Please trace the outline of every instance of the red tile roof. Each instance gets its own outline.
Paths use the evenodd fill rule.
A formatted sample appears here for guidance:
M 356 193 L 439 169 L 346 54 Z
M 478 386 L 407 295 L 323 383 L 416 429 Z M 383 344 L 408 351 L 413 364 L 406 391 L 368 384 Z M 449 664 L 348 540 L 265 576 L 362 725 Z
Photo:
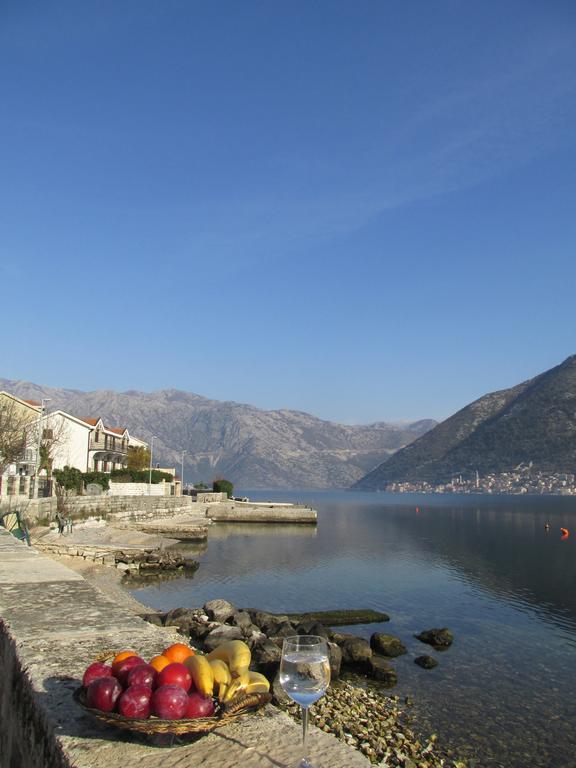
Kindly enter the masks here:
M 120 435 L 123 435 L 126 430 L 126 428 L 114 427 L 106 427 L 107 431 L 113 432 Z
M 34 407 L 40 407 L 41 405 L 41 403 L 33 400 L 29 400 L 25 399 L 22 401 Z
M 86 423 L 91 425 L 94 426 L 97 424 L 100 419 L 99 419 L 80 417 L 80 419 Z

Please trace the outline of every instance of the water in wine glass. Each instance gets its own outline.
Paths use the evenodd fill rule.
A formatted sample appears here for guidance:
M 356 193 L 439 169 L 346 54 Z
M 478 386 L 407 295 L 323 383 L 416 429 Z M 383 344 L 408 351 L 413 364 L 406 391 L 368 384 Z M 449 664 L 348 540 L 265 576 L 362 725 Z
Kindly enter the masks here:
M 306 649 L 286 652 L 283 657 L 280 673 L 280 682 L 287 695 L 302 706 L 307 707 L 319 699 L 326 691 L 330 678 L 330 669 L 327 654 L 320 650 Z
M 301 706 L 303 734 L 302 743 L 302 757 L 298 764 L 299 768 L 313 768 L 306 755 L 306 743 L 309 707 L 325 693 L 330 680 L 330 672 L 328 648 L 326 641 L 323 637 L 309 635 L 307 636 L 294 636 L 285 638 L 283 645 L 280 669 L 280 682 L 287 695 Z

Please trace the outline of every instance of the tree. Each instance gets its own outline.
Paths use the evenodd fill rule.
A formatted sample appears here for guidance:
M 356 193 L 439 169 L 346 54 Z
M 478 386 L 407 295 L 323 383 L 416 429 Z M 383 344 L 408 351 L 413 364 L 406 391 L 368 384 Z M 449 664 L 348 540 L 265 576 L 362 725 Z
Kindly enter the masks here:
M 10 464 L 17 463 L 24 460 L 30 426 L 33 413 L 28 413 L 15 401 L 7 397 L 0 397 L 0 475 L 4 473 Z
M 138 447 L 128 447 L 127 464 L 127 468 L 130 470 L 141 470 L 149 468 L 151 456 L 149 449 L 142 446 Z
M 233 494 L 233 484 L 229 481 L 223 478 L 218 478 L 213 481 L 213 491 L 226 493 L 230 499 Z

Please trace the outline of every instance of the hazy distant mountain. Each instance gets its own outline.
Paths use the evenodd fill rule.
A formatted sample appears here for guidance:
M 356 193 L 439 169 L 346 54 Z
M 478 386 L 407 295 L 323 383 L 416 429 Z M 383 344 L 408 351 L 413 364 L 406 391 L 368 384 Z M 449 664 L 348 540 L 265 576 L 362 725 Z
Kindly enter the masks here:
M 509 389 L 489 394 L 470 404 L 394 455 L 355 484 L 354 488 L 366 490 L 384 489 L 389 482 L 416 481 L 444 482 L 461 473 L 468 477 L 477 470 L 482 474 L 508 471 L 523 463 L 533 462 L 534 468 L 547 471 L 576 472 L 576 356 L 571 356 L 560 365 L 534 378 Z
M 155 434 L 154 461 L 180 469 L 182 450 L 188 451 L 185 457 L 185 480 L 210 482 L 216 476 L 224 476 L 242 488 L 329 488 L 348 487 L 385 458 L 434 426 L 436 422 L 430 419 L 402 425 L 380 423 L 364 426 L 349 426 L 321 420 L 307 413 L 289 410 L 267 411 L 234 402 L 222 402 L 178 390 L 163 390 L 151 393 L 101 390 L 91 392 L 43 387 L 28 382 L 0 379 L 0 388 L 27 399 L 51 398 L 49 410 L 62 409 L 76 416 L 102 417 L 109 426 L 126 426 L 133 435 L 149 440 Z

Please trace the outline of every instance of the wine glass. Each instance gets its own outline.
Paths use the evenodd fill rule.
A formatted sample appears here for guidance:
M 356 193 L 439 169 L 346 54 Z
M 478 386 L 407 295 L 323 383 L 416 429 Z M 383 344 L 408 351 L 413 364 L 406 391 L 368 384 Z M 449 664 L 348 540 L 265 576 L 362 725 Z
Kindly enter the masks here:
M 323 637 L 311 635 L 303 635 L 284 638 L 280 670 L 280 682 L 284 690 L 289 697 L 301 706 L 303 731 L 302 748 L 302 759 L 298 764 L 298 768 L 314 768 L 307 759 L 306 750 L 306 743 L 308 720 L 308 708 L 325 693 L 330 681 L 330 670 L 328 648 L 326 641 Z

